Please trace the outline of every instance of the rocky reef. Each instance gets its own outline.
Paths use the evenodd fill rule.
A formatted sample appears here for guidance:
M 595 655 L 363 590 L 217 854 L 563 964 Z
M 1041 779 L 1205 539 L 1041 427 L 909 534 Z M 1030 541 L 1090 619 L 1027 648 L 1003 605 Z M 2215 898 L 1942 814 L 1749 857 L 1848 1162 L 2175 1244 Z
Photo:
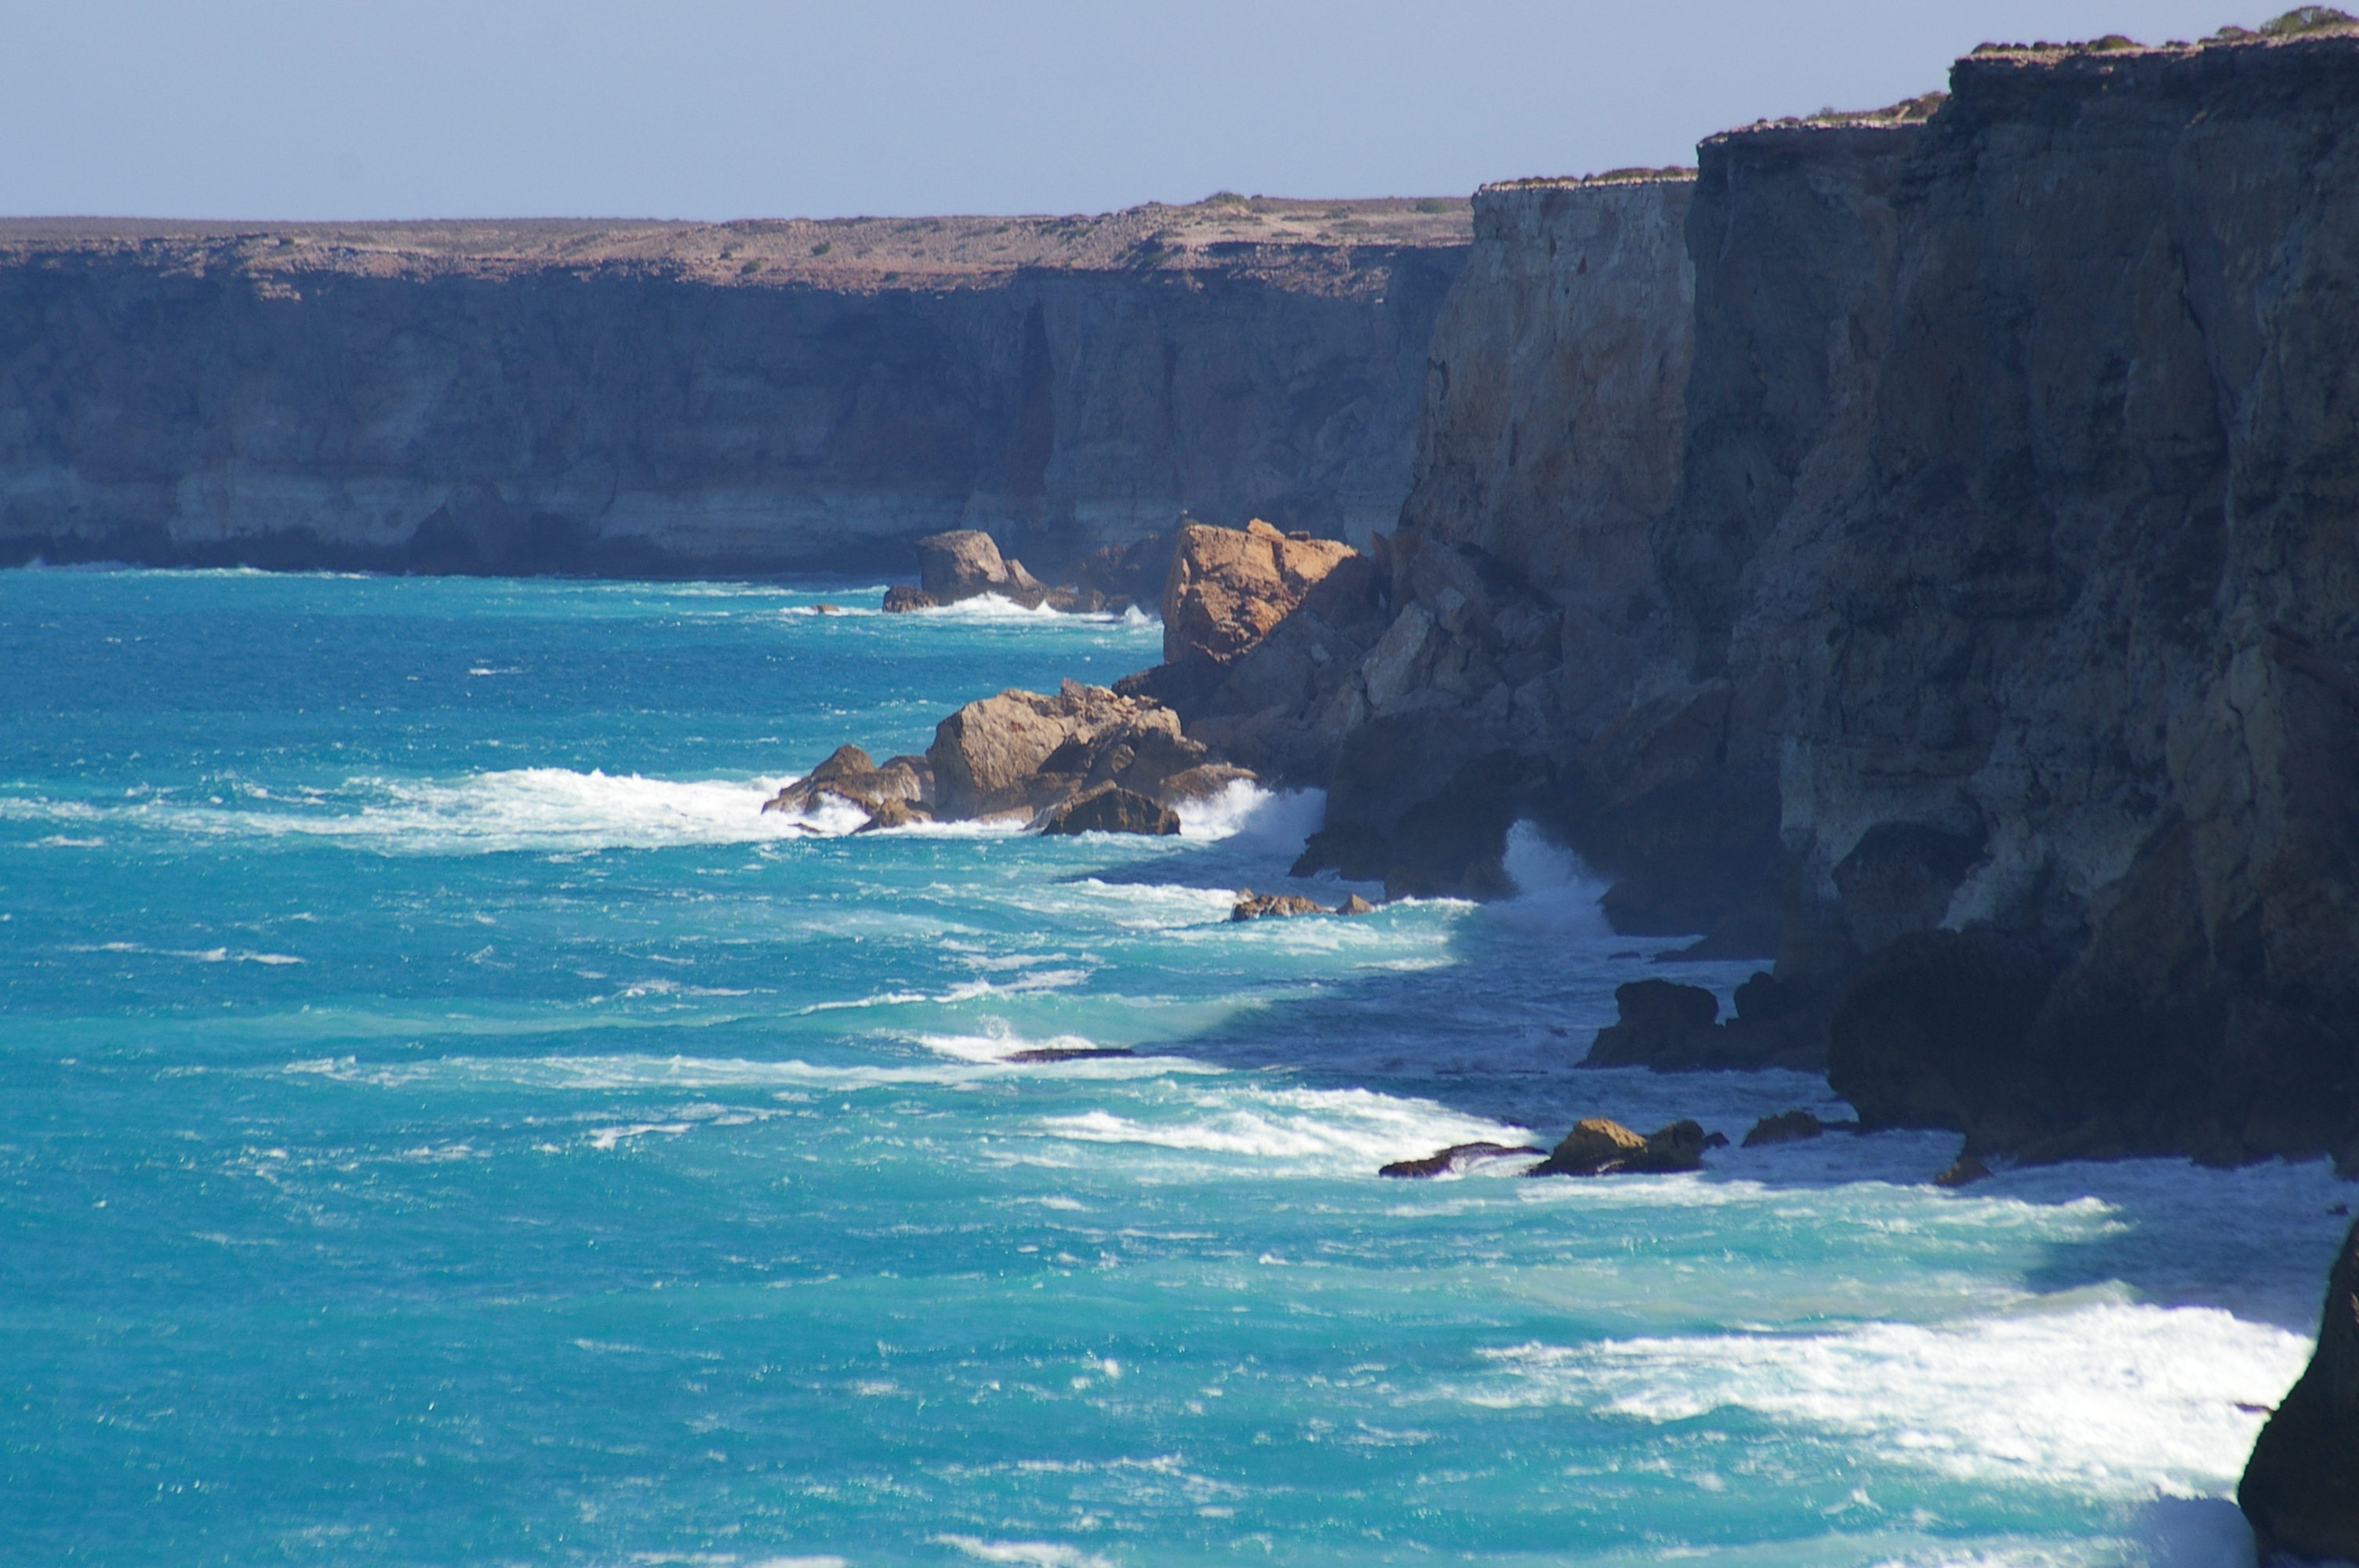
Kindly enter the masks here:
M 1169 526 L 1183 511 L 1220 523 L 1257 515 L 1338 538 L 1389 525 L 1407 484 L 1425 348 L 1439 303 L 1465 254 L 1464 202 L 1221 200 L 1084 218 L 868 220 L 697 224 L 567 222 L 238 226 L 38 220 L 0 222 L 0 564 L 35 557 L 456 572 L 665 574 L 901 567 L 915 538 L 961 527 L 988 528 L 1042 573 Z
M 1628 998 L 1607 1056 L 1667 1067 L 1822 1062 L 1867 1124 L 1956 1127 L 1973 1151 L 2040 1158 L 2171 1151 L 2219 1162 L 2359 1149 L 2359 402 L 2346 389 L 2359 350 L 2359 36 L 2338 25 L 2180 46 L 1992 47 L 1957 62 L 1949 91 L 1875 114 L 1763 124 L 1706 141 L 1695 172 L 1489 187 L 1475 199 L 1475 249 L 1437 325 L 1415 472 L 1397 535 L 1372 546 L 1374 620 L 1317 664 L 1271 632 L 1274 702 L 1234 690 L 1257 652 L 1225 665 L 1226 692 L 1180 692 L 1190 730 L 1329 789 L 1329 820 L 1305 858 L 1408 891 L 1497 892 L 1506 830 L 1519 816 L 1543 824 L 1613 881 L 1606 912 L 1624 932 L 1701 935 L 1703 953 L 1775 960 L 1723 1022 L 1677 993 Z

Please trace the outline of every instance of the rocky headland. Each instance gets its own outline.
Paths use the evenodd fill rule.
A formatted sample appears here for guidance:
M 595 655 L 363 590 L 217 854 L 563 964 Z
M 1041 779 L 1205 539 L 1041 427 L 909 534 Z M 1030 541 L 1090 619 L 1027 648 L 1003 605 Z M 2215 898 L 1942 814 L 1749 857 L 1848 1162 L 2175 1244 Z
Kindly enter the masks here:
M 1474 249 L 1436 325 L 1414 475 L 1397 533 L 1371 542 L 1364 594 L 1294 611 L 1257 643 L 1125 683 L 1171 703 L 1193 735 L 1271 776 L 1325 785 L 1330 810 L 1300 868 L 1383 879 L 1394 893 L 1501 892 L 1505 832 L 1519 816 L 1543 824 L 1612 881 L 1606 911 L 1623 932 L 1701 935 L 1701 954 L 1765 960 L 1727 1021 L 1708 993 L 1665 980 L 1636 989 L 1596 1059 L 1674 1068 L 1822 1064 L 1867 1125 L 1956 1128 L 1973 1153 L 2039 1159 L 2175 1152 L 2218 1162 L 2324 1152 L 2359 1162 L 2359 407 L 2345 388 L 2359 346 L 2351 281 L 2359 225 L 2359 36 L 2329 16 L 2196 45 L 1992 46 L 1957 63 L 1949 91 L 1878 113 L 1763 124 L 1705 141 L 1697 170 L 1488 187 L 1474 198 Z
M 441 572 L 681 574 L 899 568 L 919 536 L 984 527 L 1044 573 L 1194 515 L 1234 524 L 1255 514 L 1337 538 L 1390 526 L 1405 489 L 1432 317 L 1466 253 L 1464 200 L 1306 202 L 1223 195 L 1191 206 L 1152 205 L 1096 217 L 800 220 L 715 224 L 545 222 L 240 226 L 82 220 L 0 220 L 0 564 L 34 558 Z

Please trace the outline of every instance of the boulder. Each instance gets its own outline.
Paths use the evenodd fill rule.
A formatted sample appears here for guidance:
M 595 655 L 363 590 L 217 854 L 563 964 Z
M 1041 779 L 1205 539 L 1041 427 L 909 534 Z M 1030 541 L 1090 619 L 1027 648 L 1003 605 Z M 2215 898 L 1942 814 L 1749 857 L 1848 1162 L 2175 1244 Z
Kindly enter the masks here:
M 1475 1161 L 1546 1152 L 1535 1146 L 1507 1146 L 1486 1141 L 1451 1146 L 1427 1157 L 1393 1162 L 1379 1167 L 1378 1175 L 1390 1178 L 1430 1178 L 1460 1171 Z
M 868 805 L 869 820 L 854 831 L 860 833 L 908 826 L 930 820 L 929 815 L 921 807 L 901 799 L 884 798 Z
M 1646 1139 L 1611 1119 L 1594 1118 L 1580 1119 L 1541 1163 L 1527 1174 L 1599 1174 L 1621 1169 L 1629 1161 L 1645 1153 Z
M 881 608 L 887 612 L 903 612 L 939 608 L 942 602 L 933 595 L 920 589 L 901 585 L 894 585 L 886 589 Z
M 1241 530 L 1182 524 L 1163 589 L 1164 656 L 1167 665 L 1201 657 L 1225 663 L 1249 651 L 1300 603 L 1307 593 L 1345 561 L 1364 558 L 1343 543 L 1288 535 L 1256 518 Z
M 1752 1148 L 1818 1138 L 1823 1134 L 1827 1128 L 1809 1110 L 1798 1109 L 1759 1119 L 1743 1140 L 1742 1147 Z
M 967 705 L 940 722 L 928 754 L 935 781 L 932 808 L 942 817 L 967 818 L 1019 813 L 1036 817 L 1103 784 L 1113 784 L 1166 806 L 1215 793 L 1229 782 L 1252 775 L 1220 764 L 1202 744 L 1184 737 L 1175 712 L 1154 702 L 1067 680 L 1054 696 L 1012 689 Z
M 1661 1128 L 1647 1137 L 1643 1154 L 1622 1166 L 1627 1172 L 1663 1173 L 1692 1171 L 1701 1168 L 1701 1155 L 1707 1147 L 1725 1147 L 1726 1138 L 1716 1134 L 1708 1135 L 1697 1121 L 1684 1119 Z
M 994 593 L 1026 605 L 1038 605 L 1048 592 L 1018 562 L 1005 561 L 990 535 L 980 530 L 962 529 L 927 536 L 917 541 L 923 590 L 939 603 L 947 604 Z
M 1040 831 L 1048 835 L 1076 835 L 1092 832 L 1164 836 L 1178 835 L 1181 825 L 1176 811 L 1152 798 L 1111 783 L 1089 789 L 1070 801 L 1049 808 L 1041 817 Z
M 2314 1560 L 2359 1561 L 2359 1225 L 2354 1225 L 2343 1242 L 2331 1269 L 2316 1348 L 2307 1368 L 2262 1428 L 2241 1481 L 2236 1498 L 2254 1529 L 2261 1562 L 2278 1554 Z
M 801 778 L 783 788 L 761 807 L 762 811 L 809 812 L 824 793 L 848 802 L 870 813 L 872 826 L 897 826 L 908 821 L 928 819 L 924 806 L 932 794 L 933 771 L 925 758 L 897 756 L 879 766 L 858 746 L 843 745 Z M 895 820 L 880 823 L 875 819 L 889 806 Z
M 1334 910 L 1338 915 L 1353 916 L 1374 913 L 1377 906 L 1357 893 L 1352 893 Z
M 1230 917 L 1233 923 L 1267 917 L 1281 917 L 1330 913 L 1313 900 L 1299 895 L 1277 893 L 1257 893 L 1249 889 L 1241 890 Z
M 1582 1065 L 1599 1067 L 1645 1065 L 1662 1070 L 1702 1065 L 1711 1057 L 1717 1033 L 1718 1000 L 1708 989 L 1652 979 L 1623 984 L 1615 991 L 1620 1021 L 1599 1031 Z
M 1611 1119 L 1596 1118 L 1581 1119 L 1545 1160 L 1524 1173 L 1530 1175 L 1600 1175 L 1611 1173 L 1657 1173 L 1691 1171 L 1701 1167 L 1702 1152 L 1709 1144 L 1704 1130 L 1690 1119 L 1674 1122 L 1644 1138 Z

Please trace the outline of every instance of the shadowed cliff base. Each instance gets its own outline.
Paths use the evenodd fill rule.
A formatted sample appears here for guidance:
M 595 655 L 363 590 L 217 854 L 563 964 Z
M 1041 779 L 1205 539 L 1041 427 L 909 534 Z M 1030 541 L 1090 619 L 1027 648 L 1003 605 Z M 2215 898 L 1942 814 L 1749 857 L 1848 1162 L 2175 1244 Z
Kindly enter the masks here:
M 917 538 L 962 527 L 986 527 L 1041 572 L 1169 527 L 1184 513 L 1239 524 L 1253 514 L 1335 538 L 1390 524 L 1406 487 L 1431 318 L 1465 253 L 1466 203 L 1454 200 L 1308 202 L 1225 197 L 1088 218 L 851 220 L 711 225 L 560 222 L 253 226 L 63 220 L 0 222 L 0 558 L 440 571 L 677 576 L 896 567 Z

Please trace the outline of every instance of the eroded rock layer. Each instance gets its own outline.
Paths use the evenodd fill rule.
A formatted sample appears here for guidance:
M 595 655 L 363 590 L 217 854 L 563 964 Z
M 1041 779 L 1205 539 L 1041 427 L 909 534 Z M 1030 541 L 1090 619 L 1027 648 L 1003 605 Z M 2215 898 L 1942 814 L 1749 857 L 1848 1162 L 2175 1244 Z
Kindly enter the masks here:
M 1390 562 L 1386 632 L 1331 688 L 1357 695 L 1318 760 L 1333 784 L 1322 857 L 1364 874 L 1440 838 L 1492 861 L 1517 814 L 1547 823 L 1614 881 L 1607 910 L 1623 930 L 1707 935 L 1709 951 L 1777 960 L 1736 1021 L 1627 1019 L 1615 1049 L 1664 1065 L 1806 1060 L 1832 1047 L 1834 1081 L 1868 1122 L 1962 1127 L 1972 1146 L 2041 1156 L 2173 1150 L 2218 1160 L 2359 1149 L 2359 36 L 2327 34 L 2187 47 L 1995 49 L 1959 61 L 1947 102 L 1749 128 L 1704 144 L 1697 181 L 1496 189 L 1478 199 L 1476 251 L 1437 332 L 1417 475 Z
M 823 567 L 899 569 L 920 535 L 984 527 L 1043 574 L 1102 546 L 1168 529 L 1183 511 L 1220 523 L 1256 516 L 1339 537 L 1389 524 L 1405 490 L 1430 321 L 1465 250 L 1462 202 L 1256 203 L 1139 209 L 1098 219 L 953 219 L 763 224 L 386 224 L 264 229 L 28 221 L 0 223 L 0 561 L 81 558 L 487 572 L 736 572 Z

